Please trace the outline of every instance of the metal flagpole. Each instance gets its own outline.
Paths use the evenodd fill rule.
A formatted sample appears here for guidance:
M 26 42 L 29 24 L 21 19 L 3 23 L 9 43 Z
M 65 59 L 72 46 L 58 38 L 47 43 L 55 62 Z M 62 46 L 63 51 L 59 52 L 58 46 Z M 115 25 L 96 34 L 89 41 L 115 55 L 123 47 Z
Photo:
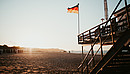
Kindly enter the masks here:
M 79 14 L 79 2 L 78 4 L 78 34 L 80 34 L 80 25 Z
M 80 33 L 80 24 L 79 11 L 79 2 L 78 4 L 78 36 Z M 82 60 L 84 59 L 83 56 L 83 45 L 82 47 L 82 58 L 81 56 Z M 82 68 L 82 72 L 81 70 L 82 73 L 80 74 L 83 74 L 83 65 Z

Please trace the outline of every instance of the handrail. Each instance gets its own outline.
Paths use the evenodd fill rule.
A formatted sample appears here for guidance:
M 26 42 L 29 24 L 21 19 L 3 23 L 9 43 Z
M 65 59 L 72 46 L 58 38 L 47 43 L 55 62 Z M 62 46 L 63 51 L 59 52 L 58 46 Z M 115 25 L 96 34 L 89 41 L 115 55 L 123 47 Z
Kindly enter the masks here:
M 89 55 L 92 49 L 90 49 L 88 53 L 85 57 L 81 64 L 78 68 L 82 67 L 83 64 L 86 59 Z M 91 60 L 88 62 L 88 66 L 90 61 L 91 62 L 98 52 L 101 47 L 101 45 L 96 52 L 92 58 L 91 56 Z M 96 42 L 99 37 L 99 34 L 97 38 L 95 42 L 94 40 L 94 44 L 93 42 L 92 47 L 94 46 Z M 107 39 L 109 35 L 110 37 L 110 32 L 109 34 L 105 40 L 104 40 L 102 44 L 104 44 L 104 43 Z M 106 24 L 104 28 L 101 29 L 103 30 L 106 26 Z
M 123 0 L 120 0 L 117 5 L 113 12 L 112 13 L 109 19 L 106 21 L 90 29 L 78 35 L 78 36 L 91 30 L 101 25 L 106 23 L 111 20 L 112 15 L 114 14 L 117 8 L 121 2 Z
M 92 58 L 94 58 L 98 52 L 101 47 L 102 46 L 100 46 Z M 104 43 L 107 39 L 110 34 L 109 32 L 109 34 L 105 40 L 103 41 L 103 45 Z M 91 59 L 90 62 L 92 61 Z M 90 64 L 89 62 L 88 65 Z
M 81 68 L 86 59 L 89 55 L 89 54 L 92 49 L 90 49 L 88 53 L 85 57 L 81 64 L 78 68 L 79 70 L 80 66 Z M 94 46 L 99 38 L 100 35 L 99 34 L 97 38 L 92 45 L 92 48 Z M 108 22 L 108 20 L 107 20 L 104 24 Z M 105 28 L 107 24 L 106 24 L 104 28 Z M 96 27 L 101 26 L 99 25 L 97 26 Z M 89 31 L 89 30 L 88 29 L 88 31 Z M 95 27 L 94 27 L 94 28 L 95 28 Z
M 92 49 L 90 49 L 88 53 L 85 57 L 81 64 L 78 68 L 79 70 L 80 66 L 81 68 L 83 64 L 86 59 L 89 55 L 89 54 Z M 96 44 L 97 40 L 98 38 L 99 40 L 99 36 L 101 35 L 98 35 L 97 39 L 96 39 L 92 45 L 92 47 Z M 107 24 L 109 21 L 107 19 L 107 21 L 103 23 L 104 25 L 106 23 L 105 27 L 103 28 L 105 28 Z M 101 25 L 102 25 L 102 24 L 98 24 L 100 25 L 96 26 L 93 28 L 91 30 Z M 88 29 L 88 31 L 89 31 L 89 30 Z
M 99 50 L 100 50 L 101 46 L 100 46 L 96 52 L 93 56 L 92 58 L 91 56 L 91 58 L 87 65 L 89 65 L 92 61 L 94 57 L 95 57 Z M 110 34 L 109 32 L 109 34 L 105 40 L 103 41 L 103 45 L 104 43 L 107 39 Z M 87 67 L 86 66 L 84 70 L 86 70 Z
M 79 69 L 83 64 L 86 59 L 89 55 L 89 54 L 92 49 L 90 49 L 88 53 L 85 57 L 81 64 L 78 68 Z M 94 46 L 97 40 L 96 38 L 96 41 L 93 43 L 92 48 Z
M 78 35 L 78 36 L 83 34 L 84 33 L 88 32 L 93 29 L 99 26 L 104 24 L 110 20 L 108 20 L 104 22 L 88 30 Z

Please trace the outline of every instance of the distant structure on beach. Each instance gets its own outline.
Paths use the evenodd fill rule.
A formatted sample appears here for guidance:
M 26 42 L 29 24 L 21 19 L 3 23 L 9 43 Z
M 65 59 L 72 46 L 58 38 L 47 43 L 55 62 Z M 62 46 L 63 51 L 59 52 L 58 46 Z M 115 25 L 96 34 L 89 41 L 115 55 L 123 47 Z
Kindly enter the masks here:
M 20 47 L 14 47 L 16 46 L 12 47 L 8 47 L 7 45 L 0 45 L 0 54 L 7 53 L 23 53 L 23 51 L 24 50 L 20 49 Z

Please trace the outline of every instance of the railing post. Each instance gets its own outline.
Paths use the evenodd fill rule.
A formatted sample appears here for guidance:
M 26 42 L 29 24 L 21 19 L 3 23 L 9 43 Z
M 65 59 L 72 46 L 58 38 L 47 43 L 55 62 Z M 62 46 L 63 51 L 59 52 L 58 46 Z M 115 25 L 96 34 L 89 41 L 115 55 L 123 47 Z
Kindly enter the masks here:
M 78 34 L 78 43 L 79 45 L 80 38 Z
M 102 46 L 102 34 L 100 30 L 100 25 L 98 26 L 99 30 L 99 37 L 101 50 L 101 57 L 103 57 L 103 53 Z M 103 29 L 102 28 L 102 30 L 103 30 Z
M 91 30 L 89 30 L 89 31 L 90 41 L 91 39 Z
M 84 33 L 82 33 L 83 39 L 83 44 L 84 42 Z
M 128 10 L 127 1 L 125 0 L 125 5 L 127 17 L 128 27 L 130 30 L 130 26 L 129 15 Z
M 111 21 L 111 26 L 110 24 L 111 32 L 112 42 L 114 45 L 114 36 L 113 31 L 114 33 L 113 28 L 114 30 L 113 26 L 115 25 L 115 20 L 113 18 Z
M 109 33 L 108 30 L 109 27 L 106 25 L 106 29 L 105 30 L 107 35 Z M 106 30 L 107 30 L 107 31 L 106 32 Z

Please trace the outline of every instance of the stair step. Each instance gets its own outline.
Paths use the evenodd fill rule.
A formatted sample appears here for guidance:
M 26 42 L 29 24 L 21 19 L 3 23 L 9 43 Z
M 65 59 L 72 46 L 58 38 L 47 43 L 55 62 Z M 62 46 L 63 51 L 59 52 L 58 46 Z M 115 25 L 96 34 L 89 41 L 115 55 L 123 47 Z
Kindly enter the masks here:
M 113 73 L 118 74 L 128 73 L 129 71 L 129 67 L 123 68 L 125 67 L 119 68 L 121 67 L 116 67 L 110 68 L 108 67 L 103 69 L 102 74 L 115 74 Z M 99 74 L 100 74 L 100 73 L 99 72 Z
M 130 55 L 119 55 L 113 58 L 114 59 L 130 59 Z
M 130 65 L 124 65 L 122 66 L 108 66 L 104 69 L 116 70 L 127 70 L 128 69 L 129 70 L 130 69 Z
M 113 59 L 112 62 L 130 62 L 130 58 L 128 59 Z
M 102 74 L 110 73 L 108 74 L 113 73 L 111 74 L 117 73 L 115 74 L 119 73 L 120 74 L 122 72 L 129 71 L 126 69 L 119 69 L 121 70 L 113 69 L 106 69 L 102 72 L 106 72 Z
M 128 50 L 123 50 L 119 52 L 118 55 L 130 54 L 130 51 Z
M 111 71 L 113 72 L 109 71 L 104 71 L 101 73 L 98 74 L 123 74 L 125 72 L 121 72 Z M 128 74 L 129 74 L 129 73 L 128 72 Z
M 119 63 L 111 63 L 107 65 L 111 67 L 114 66 L 130 66 L 130 62 L 124 62 L 126 63 L 122 62 L 117 62 Z
M 116 72 L 116 74 L 119 72 L 122 73 L 120 72 L 126 73 L 124 72 L 129 72 L 130 67 L 106 67 L 108 68 L 104 68 L 104 72 L 109 73 L 107 72 L 112 72 L 112 74 L 115 72 Z

